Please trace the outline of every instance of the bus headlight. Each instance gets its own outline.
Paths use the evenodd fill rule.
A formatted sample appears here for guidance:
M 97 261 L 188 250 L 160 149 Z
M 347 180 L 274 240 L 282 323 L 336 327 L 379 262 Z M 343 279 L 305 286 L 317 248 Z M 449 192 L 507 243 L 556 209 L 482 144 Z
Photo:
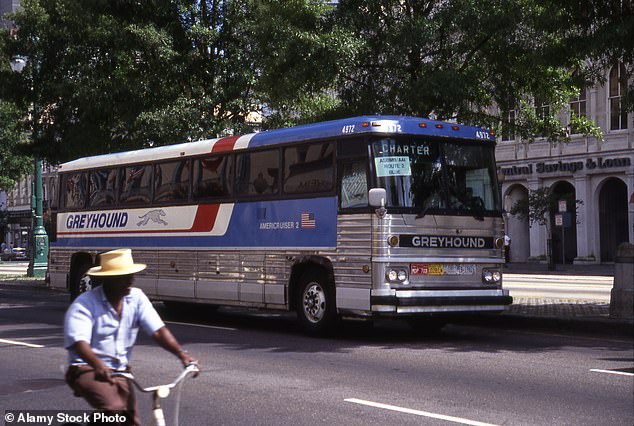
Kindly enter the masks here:
M 398 283 L 405 283 L 408 279 L 408 274 L 406 270 L 404 269 L 388 269 L 386 272 L 386 277 L 388 281 Z
M 482 275 L 482 279 L 483 283 L 488 284 L 499 284 L 501 281 L 501 272 L 498 270 L 487 269 L 483 269 Z

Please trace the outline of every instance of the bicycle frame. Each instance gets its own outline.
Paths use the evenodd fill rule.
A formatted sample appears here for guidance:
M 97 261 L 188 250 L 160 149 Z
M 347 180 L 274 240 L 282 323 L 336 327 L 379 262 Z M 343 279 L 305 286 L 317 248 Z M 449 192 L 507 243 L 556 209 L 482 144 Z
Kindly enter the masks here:
M 188 375 L 200 372 L 199 367 L 193 363 L 187 365 L 177 378 L 171 383 L 163 385 L 144 387 L 139 384 L 131 373 L 125 372 L 117 372 L 113 373 L 113 376 L 117 376 L 124 377 L 138 389 L 142 392 L 147 393 L 151 393 L 153 398 L 152 412 L 153 416 L 153 423 L 157 426 L 166 426 L 165 417 L 160 402 L 161 399 L 167 398 L 170 394 L 172 389 L 174 388 L 185 379 Z M 178 425 L 178 405 L 180 401 L 178 398 L 175 417 L 175 424 Z

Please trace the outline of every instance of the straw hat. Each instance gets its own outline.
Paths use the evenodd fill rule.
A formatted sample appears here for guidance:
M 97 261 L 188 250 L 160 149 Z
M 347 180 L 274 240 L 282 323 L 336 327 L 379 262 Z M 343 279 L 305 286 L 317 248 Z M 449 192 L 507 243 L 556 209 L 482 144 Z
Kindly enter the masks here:
M 133 274 L 141 271 L 146 268 L 146 264 L 135 264 L 133 260 L 131 250 L 129 249 L 119 249 L 100 254 L 100 262 L 101 266 L 91 268 L 87 272 L 88 275 L 95 276 L 116 276 Z

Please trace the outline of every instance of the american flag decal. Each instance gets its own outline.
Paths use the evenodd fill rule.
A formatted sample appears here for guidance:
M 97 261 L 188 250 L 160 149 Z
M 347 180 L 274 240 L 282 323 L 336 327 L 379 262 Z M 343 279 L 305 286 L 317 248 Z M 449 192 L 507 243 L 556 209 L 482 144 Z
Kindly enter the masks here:
M 316 228 L 316 225 L 314 213 L 302 213 L 301 216 L 301 228 Z

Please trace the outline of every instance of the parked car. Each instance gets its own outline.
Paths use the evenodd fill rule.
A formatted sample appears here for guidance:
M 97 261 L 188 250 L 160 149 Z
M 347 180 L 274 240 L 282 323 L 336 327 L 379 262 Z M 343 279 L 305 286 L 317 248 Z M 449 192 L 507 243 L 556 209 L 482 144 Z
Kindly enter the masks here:
M 7 261 L 16 260 L 29 260 L 25 248 L 17 247 L 12 248 L 6 248 L 1 255 L 1 260 Z

